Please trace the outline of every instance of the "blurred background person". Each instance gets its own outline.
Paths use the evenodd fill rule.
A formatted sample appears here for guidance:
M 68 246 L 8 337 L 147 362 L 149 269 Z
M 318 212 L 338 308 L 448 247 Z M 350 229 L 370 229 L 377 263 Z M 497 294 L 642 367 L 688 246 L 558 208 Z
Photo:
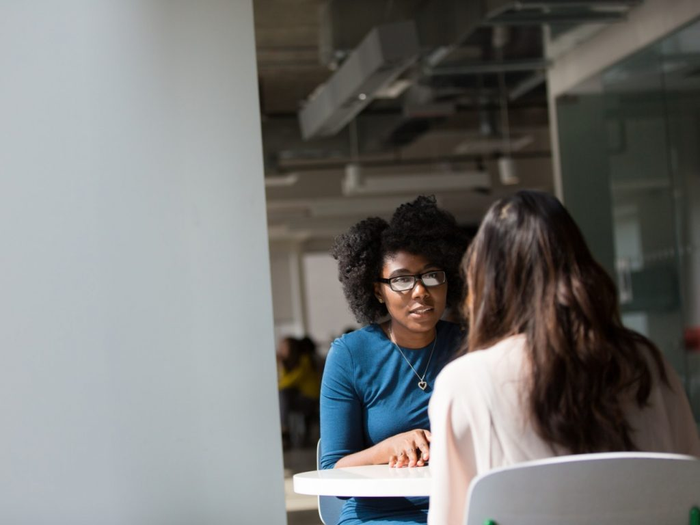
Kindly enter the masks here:
M 284 449 L 292 445 L 293 418 L 296 413 L 302 418 L 301 443 L 306 439 L 306 435 L 314 420 L 318 418 L 318 410 L 320 387 L 320 381 L 315 358 L 315 346 L 312 340 L 307 337 L 301 340 L 290 337 L 286 337 L 279 342 L 277 353 L 279 372 L 278 386 L 281 423 Z

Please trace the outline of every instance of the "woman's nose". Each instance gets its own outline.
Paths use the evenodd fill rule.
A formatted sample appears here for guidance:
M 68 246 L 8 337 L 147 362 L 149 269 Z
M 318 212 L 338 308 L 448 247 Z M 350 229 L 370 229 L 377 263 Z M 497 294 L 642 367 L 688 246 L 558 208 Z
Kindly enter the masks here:
M 424 297 L 430 295 L 429 289 L 423 284 L 422 280 L 418 279 L 412 291 L 412 297 Z

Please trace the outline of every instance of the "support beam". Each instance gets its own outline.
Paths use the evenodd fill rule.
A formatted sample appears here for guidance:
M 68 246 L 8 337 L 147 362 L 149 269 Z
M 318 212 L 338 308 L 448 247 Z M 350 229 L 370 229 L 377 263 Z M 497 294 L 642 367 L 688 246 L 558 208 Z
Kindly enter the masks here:
M 548 85 L 551 96 L 555 97 L 567 92 L 582 82 L 597 74 L 635 52 L 647 46 L 700 16 L 700 0 L 674 0 L 672 9 L 670 9 L 668 0 L 646 0 L 642 5 L 630 11 L 627 23 L 606 27 L 584 42 L 578 44 L 572 49 L 557 56 L 548 72 Z
M 503 73 L 543 70 L 547 69 L 549 63 L 547 60 L 538 59 L 534 60 L 522 60 L 502 61 L 479 63 L 460 66 L 425 69 L 425 74 L 429 76 L 460 76 Z
M 620 22 L 626 20 L 626 13 L 617 11 L 563 11 L 543 12 L 519 11 L 511 12 L 492 18 L 486 20 L 481 24 L 488 26 L 508 25 L 515 26 L 539 25 L 605 23 Z

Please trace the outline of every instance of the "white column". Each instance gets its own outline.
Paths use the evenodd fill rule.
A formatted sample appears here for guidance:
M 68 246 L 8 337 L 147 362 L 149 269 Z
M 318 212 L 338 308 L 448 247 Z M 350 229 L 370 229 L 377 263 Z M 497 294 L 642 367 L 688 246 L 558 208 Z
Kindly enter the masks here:
M 252 9 L 250 0 L 176 2 L 171 0 L 25 0 L 0 3 L 0 417 L 0 524 L 285 524 L 281 449 L 278 419 Z

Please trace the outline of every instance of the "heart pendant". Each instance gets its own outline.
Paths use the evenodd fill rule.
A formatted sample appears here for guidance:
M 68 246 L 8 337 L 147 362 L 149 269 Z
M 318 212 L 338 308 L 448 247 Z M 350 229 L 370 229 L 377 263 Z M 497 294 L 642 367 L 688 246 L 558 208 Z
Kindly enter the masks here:
M 427 382 L 423 380 L 422 380 L 418 382 L 418 385 L 421 390 L 425 391 L 425 390 L 427 387 Z

